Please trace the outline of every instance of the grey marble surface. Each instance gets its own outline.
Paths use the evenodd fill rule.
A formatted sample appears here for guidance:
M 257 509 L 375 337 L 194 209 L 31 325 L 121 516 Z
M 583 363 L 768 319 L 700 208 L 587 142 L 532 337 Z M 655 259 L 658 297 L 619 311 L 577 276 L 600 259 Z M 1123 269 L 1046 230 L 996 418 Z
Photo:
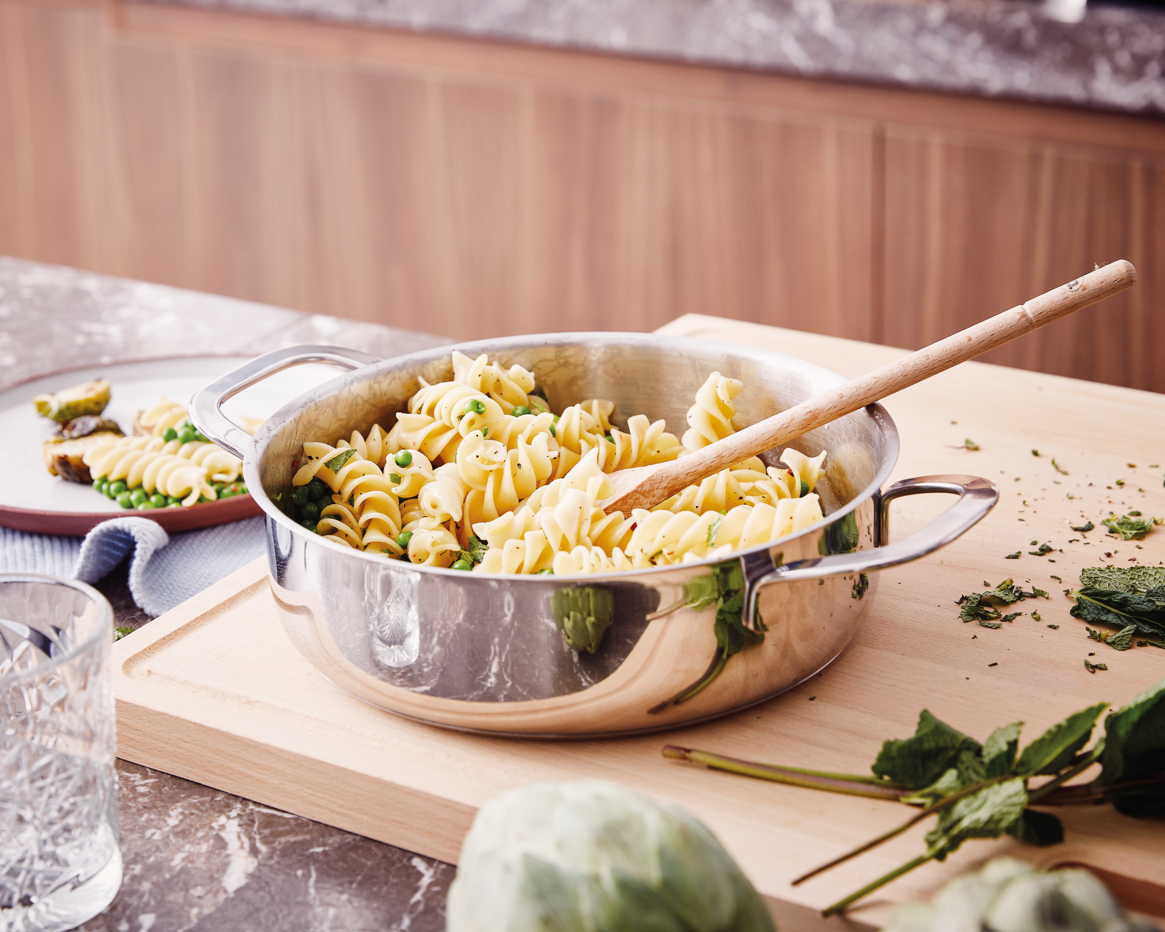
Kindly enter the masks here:
M 559 46 L 990 96 L 997 95 L 1153 114 L 1165 114 L 1165 12 L 1144 6 L 1088 5 L 1079 22 L 1065 22 L 1062 9 L 1074 0 L 774 0 L 152 0 L 161 3 L 181 3 Z
M 373 932 L 435 932 L 444 928 L 444 900 L 453 867 L 137 765 L 118 761 L 120 826 L 125 875 L 119 894 L 107 910 L 80 928 L 87 932 Z M 43 373 L 78 366 L 161 356 L 259 352 L 296 343 L 322 343 L 353 347 L 382 356 L 397 355 L 449 342 L 446 338 L 314 315 L 0 256 L 0 389 Z M 132 602 L 124 565 L 97 584 L 113 605 L 117 624 L 138 628 L 152 619 Z

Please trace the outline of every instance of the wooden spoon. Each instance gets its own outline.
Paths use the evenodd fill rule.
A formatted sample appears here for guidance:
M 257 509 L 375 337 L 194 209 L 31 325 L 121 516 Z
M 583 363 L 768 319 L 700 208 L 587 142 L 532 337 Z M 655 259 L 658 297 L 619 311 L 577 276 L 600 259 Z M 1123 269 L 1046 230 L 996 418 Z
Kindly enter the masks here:
M 653 507 L 686 487 L 730 465 L 780 445 L 818 427 L 1006 343 L 1018 337 L 1133 286 L 1137 270 L 1127 260 L 1118 260 L 1020 305 L 981 322 L 858 379 L 834 388 L 671 462 L 622 470 L 608 476 L 615 492 L 597 505 L 608 513 L 619 511 L 630 518 L 633 509 Z

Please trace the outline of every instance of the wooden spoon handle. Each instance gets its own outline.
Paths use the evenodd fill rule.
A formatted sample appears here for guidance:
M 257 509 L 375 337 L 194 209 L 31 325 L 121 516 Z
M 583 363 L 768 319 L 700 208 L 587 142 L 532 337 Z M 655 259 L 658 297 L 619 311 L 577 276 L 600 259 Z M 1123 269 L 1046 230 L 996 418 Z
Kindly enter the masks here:
M 723 468 L 778 445 L 854 411 L 1130 287 L 1136 280 L 1136 269 L 1127 260 L 1118 260 L 1016 307 L 996 315 L 858 379 L 818 395 L 677 460 L 651 469 L 651 483 L 639 482 L 633 497 L 651 504 L 634 503 L 634 507 L 651 507 L 691 484 Z M 617 495 L 601 504 L 609 511 L 613 506 L 628 514 L 632 505 Z

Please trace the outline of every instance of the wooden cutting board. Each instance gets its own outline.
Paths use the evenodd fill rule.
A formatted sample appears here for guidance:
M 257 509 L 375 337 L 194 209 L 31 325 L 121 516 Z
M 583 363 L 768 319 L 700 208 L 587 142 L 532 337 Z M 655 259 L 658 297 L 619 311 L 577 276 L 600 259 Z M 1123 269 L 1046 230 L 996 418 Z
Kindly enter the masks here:
M 1165 676 L 1165 652 L 1143 647 L 1120 653 L 1089 640 L 1062 593 L 1087 565 L 1165 561 L 1165 527 L 1137 545 L 1068 526 L 1133 509 L 1165 516 L 1165 396 L 972 363 L 896 395 L 886 403 L 901 432 L 903 451 L 895 478 L 945 472 L 976 473 L 999 483 L 1002 498 L 995 511 L 962 539 L 928 558 L 886 571 L 862 631 L 837 662 L 809 682 L 775 700 L 717 722 L 657 736 L 558 743 L 462 735 L 398 718 L 354 699 L 322 678 L 289 644 L 278 623 L 262 560 L 240 571 L 115 645 L 120 756 L 417 852 L 455 862 L 476 808 L 498 792 L 530 782 L 592 777 L 616 781 L 687 808 L 715 831 L 770 902 L 783 929 L 817 928 L 817 910 L 921 852 L 924 827 L 799 887 L 788 879 L 903 820 L 903 806 L 746 780 L 662 759 L 660 749 L 667 741 L 752 759 L 837 771 L 864 772 L 885 738 L 909 736 L 922 707 L 982 740 L 995 726 L 1023 719 L 1026 738 L 1095 700 L 1120 704 Z M 948 878 L 999 853 L 1012 853 L 1046 866 L 1079 862 L 1099 871 L 1133 909 L 1165 916 L 1165 836 L 1160 823 L 1127 819 L 1104 807 L 1066 810 L 1067 843 L 1050 849 L 1025 848 L 1009 841 L 970 843 L 944 864 L 930 864 L 878 892 L 866 906 L 829 925 L 878 926 L 894 903 L 928 896 Z M 685 316 L 661 331 L 747 343 L 806 358 L 852 377 L 874 368 L 904 351 L 707 317 Z M 997 631 L 959 622 L 955 598 L 1009 576 L 1052 592 L 1051 600 L 1019 604 L 1025 614 Z M 899 538 L 950 503 L 938 496 L 895 504 L 893 535 Z M 1032 539 L 1055 548 L 1045 558 L 1029 554 Z M 1084 659 L 1107 663 L 1108 671 L 1087 673 Z

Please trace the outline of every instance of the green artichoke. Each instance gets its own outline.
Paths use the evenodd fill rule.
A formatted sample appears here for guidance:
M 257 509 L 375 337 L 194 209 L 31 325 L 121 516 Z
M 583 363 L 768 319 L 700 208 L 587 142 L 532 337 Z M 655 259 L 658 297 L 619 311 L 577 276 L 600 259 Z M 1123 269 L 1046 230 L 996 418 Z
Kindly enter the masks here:
M 1100 880 L 1085 870 L 1069 869 L 1041 872 L 1024 862 L 1010 858 L 997 858 L 986 865 L 981 871 L 956 878 L 941 889 L 930 904 L 911 903 L 897 909 L 882 932 L 1153 932 L 1154 926 L 1145 919 L 1125 912 Z
M 447 932 L 711 932 L 776 932 L 766 904 L 716 838 L 700 822 L 676 807 L 656 803 L 616 785 L 597 781 L 533 785 L 497 796 L 481 808 L 464 843 L 456 878 L 448 891 Z

